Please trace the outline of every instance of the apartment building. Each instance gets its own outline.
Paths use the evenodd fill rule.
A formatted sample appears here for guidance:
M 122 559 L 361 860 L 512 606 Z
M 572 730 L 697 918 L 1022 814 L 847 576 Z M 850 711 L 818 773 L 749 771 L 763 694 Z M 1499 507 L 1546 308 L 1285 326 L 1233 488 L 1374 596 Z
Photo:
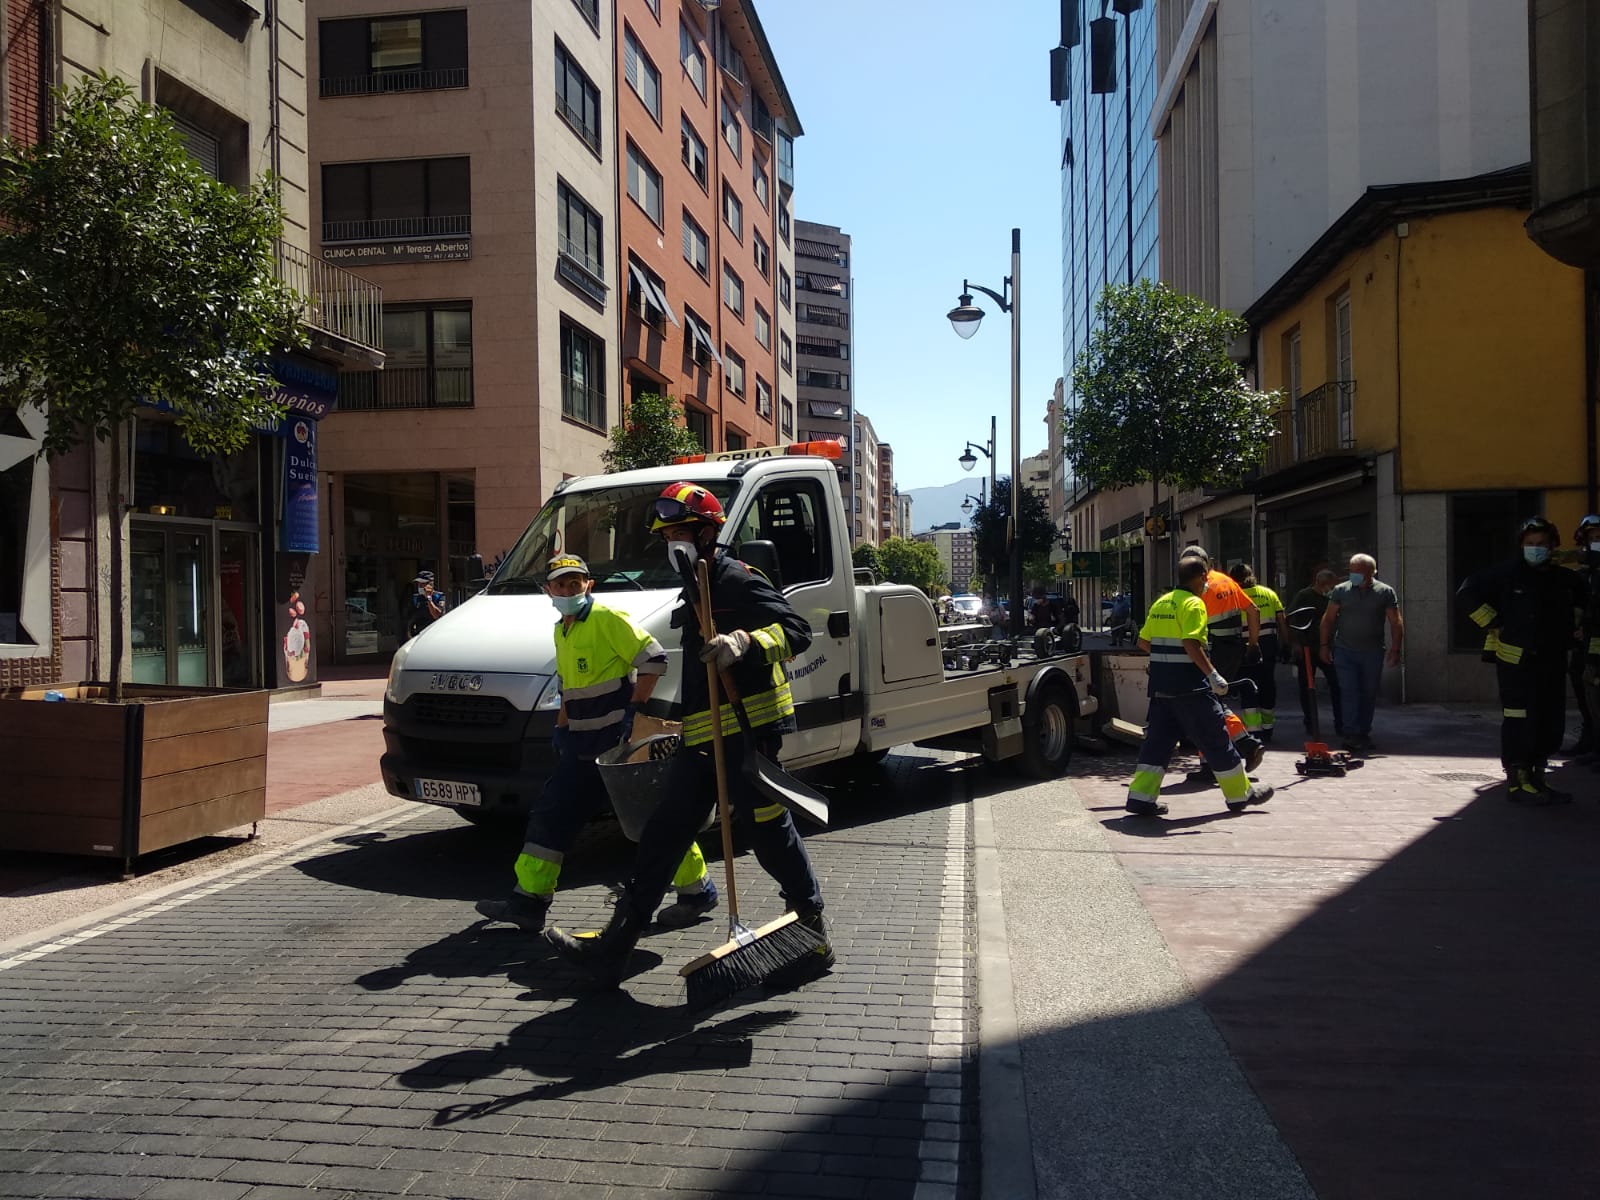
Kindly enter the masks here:
M 895 491 L 896 518 L 893 536 L 900 537 L 910 537 L 913 530 L 913 497 L 908 493 Z
M 912 535 L 913 540 L 932 544 L 937 551 L 941 562 L 943 580 L 953 594 L 967 593 L 972 579 L 978 574 L 973 531 L 956 522 Z
M 31 457 L 38 431 L 29 413 L 14 414 L 0 431 L 0 531 L 23 530 L 20 559 L 0 552 L 0 685 L 110 677 L 114 588 L 124 593 L 126 668 L 133 682 L 250 687 L 313 685 L 318 661 L 304 637 L 328 615 L 314 599 L 325 587 L 326 565 L 317 522 L 327 498 L 315 472 L 319 422 L 334 407 L 338 370 L 381 362 L 378 287 L 311 254 L 310 207 L 306 136 L 306 18 L 301 0 L 281 0 L 267 23 L 251 5 L 186 3 L 181 0 L 77 0 L 73 5 L 6 3 L 5 131 L 37 138 L 50 121 L 46 86 L 101 70 L 126 80 L 142 100 L 167 110 L 199 164 L 221 181 L 243 189 L 271 171 L 287 216 L 275 266 L 308 301 L 301 317 L 307 348 L 277 351 L 268 358 L 289 416 L 226 459 L 209 459 L 190 448 L 168 414 L 145 409 L 108 443 L 93 443 L 47 466 Z M 129 450 L 135 467 L 123 495 L 109 494 L 111 455 Z
M 852 335 L 851 238 L 837 227 L 806 221 L 797 221 L 793 289 L 795 303 L 798 398 L 801 424 L 818 437 L 844 438 L 848 450 L 853 447 L 852 413 L 855 407 L 849 358 Z M 854 469 L 843 476 L 847 506 L 854 507 Z
M 887 442 L 879 443 L 875 484 L 877 493 L 877 529 L 873 539 L 874 544 L 879 544 L 895 535 L 896 501 L 898 490 L 894 482 L 894 458 L 892 446 Z
M 789 430 L 793 428 L 792 296 L 794 138 L 803 132 L 753 4 L 616 0 L 619 222 L 627 297 L 620 341 L 628 395 L 667 393 L 683 399 L 687 423 L 705 448 L 716 450 L 774 443 L 781 437 L 785 401 Z

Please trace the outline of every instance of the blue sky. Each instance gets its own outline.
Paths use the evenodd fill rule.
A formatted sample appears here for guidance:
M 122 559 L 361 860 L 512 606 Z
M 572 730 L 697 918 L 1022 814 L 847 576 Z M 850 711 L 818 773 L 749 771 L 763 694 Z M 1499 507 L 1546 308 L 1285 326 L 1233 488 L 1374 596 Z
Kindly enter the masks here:
M 1045 409 L 1062 360 L 1059 203 L 1059 110 L 1048 98 L 1048 51 L 1058 40 L 1059 5 L 1053 0 L 991 0 L 984 4 L 939 0 L 757 0 L 758 11 L 806 133 L 796 144 L 796 217 L 838 226 L 854 238 L 855 340 L 852 349 L 856 404 L 895 451 L 896 484 L 902 489 L 946 484 L 963 477 L 956 460 L 965 441 L 985 442 L 991 413 L 998 417 L 999 474 L 1010 474 L 1009 319 L 978 294 L 990 314 L 971 341 L 958 339 L 946 319 L 964 277 L 998 290 L 1009 269 L 1011 228 L 1022 229 L 1022 455 L 1027 456 L 1046 447 Z

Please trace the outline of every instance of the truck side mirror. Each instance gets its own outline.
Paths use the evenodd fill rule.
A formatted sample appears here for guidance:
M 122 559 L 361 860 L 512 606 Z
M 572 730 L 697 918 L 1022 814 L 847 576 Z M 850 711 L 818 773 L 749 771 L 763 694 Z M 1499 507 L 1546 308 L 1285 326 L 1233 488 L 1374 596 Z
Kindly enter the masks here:
M 467 566 L 467 573 L 468 577 L 466 581 L 469 586 L 478 587 L 484 585 L 487 581 L 485 577 L 485 566 L 483 558 L 480 554 L 473 554 L 468 557 Z

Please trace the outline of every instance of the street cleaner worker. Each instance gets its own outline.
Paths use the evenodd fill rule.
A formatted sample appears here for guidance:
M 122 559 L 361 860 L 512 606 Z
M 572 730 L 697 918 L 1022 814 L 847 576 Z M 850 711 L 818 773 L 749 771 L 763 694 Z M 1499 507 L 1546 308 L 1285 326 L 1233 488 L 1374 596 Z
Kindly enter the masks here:
M 576 555 L 561 554 L 548 563 L 545 588 L 560 615 L 554 643 L 562 697 L 553 737 L 556 765 L 529 813 L 522 850 L 514 863 L 515 885 L 506 898 L 479 900 L 475 908 L 483 916 L 536 934 L 543 929 L 565 856 L 580 831 L 605 803 L 606 789 L 596 764 L 597 756 L 628 739 L 635 724 L 634 709 L 648 701 L 668 664 L 664 647 L 622 613 L 593 599 L 593 581 L 586 563 Z M 717 905 L 718 895 L 698 846 L 691 837 L 671 881 L 678 893 L 676 902 L 655 917 L 666 928 L 686 927 Z
M 1199 545 L 1190 545 L 1181 552 L 1180 561 L 1197 560 L 1207 569 L 1207 584 L 1203 602 L 1206 609 L 1210 653 L 1218 671 L 1226 678 L 1240 679 L 1248 666 L 1260 655 L 1259 611 L 1240 586 L 1228 575 L 1216 569 L 1207 551 Z M 1228 708 L 1221 707 L 1230 742 L 1245 762 L 1247 770 L 1256 770 L 1264 756 L 1264 744 L 1250 728 L 1248 719 L 1243 719 Z M 1191 780 L 1210 782 L 1215 775 L 1208 760 L 1196 771 L 1190 773 Z M 1257 699 L 1252 695 L 1241 698 L 1253 705 Z
M 715 662 L 732 684 L 745 709 L 754 749 L 777 762 L 783 734 L 795 730 L 793 698 L 783 664 L 810 646 L 810 626 L 763 576 L 723 552 L 716 540 L 726 518 L 719 501 L 705 488 L 689 483 L 673 483 L 653 502 L 651 531 L 662 538 L 664 553 L 686 582 L 671 624 L 680 629 L 684 663 Z M 683 747 L 672 759 L 664 796 L 641 835 L 632 877 L 619 897 L 611 921 L 597 934 L 575 936 L 553 926 L 544 935 L 558 955 L 603 987 L 615 987 L 626 974 L 628 960 L 683 855 L 714 804 L 717 793 L 711 742 L 713 717 L 705 672 L 685 669 L 682 676 Z M 808 960 L 767 977 L 772 987 L 792 987 L 830 968 L 835 960 L 827 940 L 820 886 L 788 809 L 761 796 L 742 769 L 747 748 L 736 711 L 724 698 L 715 717 L 721 723 L 730 809 L 751 842 L 758 862 L 777 882 L 789 910 L 818 935 L 820 947 Z M 707 643 L 701 636 L 694 568 L 702 557 L 709 561 L 712 614 L 718 634 Z
M 1169 808 L 1160 798 L 1160 788 L 1168 764 L 1180 738 L 1190 741 L 1207 757 L 1230 812 L 1267 801 L 1274 794 L 1271 787 L 1250 784 L 1245 765 L 1226 731 L 1219 697 L 1228 694 L 1228 683 L 1207 654 L 1207 609 L 1202 597 L 1208 588 L 1208 568 L 1204 559 L 1189 556 L 1178 563 L 1178 587 L 1156 600 L 1139 634 L 1138 646 L 1150 654 L 1148 677 L 1149 705 L 1145 739 L 1125 803 L 1126 812 L 1143 816 L 1162 816 Z
M 1549 787 L 1545 776 L 1549 756 L 1559 748 L 1564 734 L 1568 659 L 1583 618 L 1587 599 L 1582 581 L 1573 572 L 1550 561 L 1560 537 L 1554 525 L 1542 517 L 1533 517 L 1521 524 L 1517 557 L 1468 577 L 1457 593 L 1472 622 L 1491 633 L 1485 649 L 1492 648 L 1502 709 L 1501 754 L 1509 801 L 1543 806 L 1570 802 L 1572 796 Z

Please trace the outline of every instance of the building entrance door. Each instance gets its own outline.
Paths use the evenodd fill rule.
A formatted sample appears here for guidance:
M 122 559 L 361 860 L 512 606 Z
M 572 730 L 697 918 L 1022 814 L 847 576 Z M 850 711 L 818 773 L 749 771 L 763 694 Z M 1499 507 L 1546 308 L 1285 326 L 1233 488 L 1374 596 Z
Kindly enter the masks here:
M 215 676 L 215 639 L 213 635 L 210 528 L 179 525 L 146 525 L 135 521 L 131 533 L 129 614 L 131 630 L 132 681 L 140 683 L 172 684 L 201 687 L 211 685 Z

